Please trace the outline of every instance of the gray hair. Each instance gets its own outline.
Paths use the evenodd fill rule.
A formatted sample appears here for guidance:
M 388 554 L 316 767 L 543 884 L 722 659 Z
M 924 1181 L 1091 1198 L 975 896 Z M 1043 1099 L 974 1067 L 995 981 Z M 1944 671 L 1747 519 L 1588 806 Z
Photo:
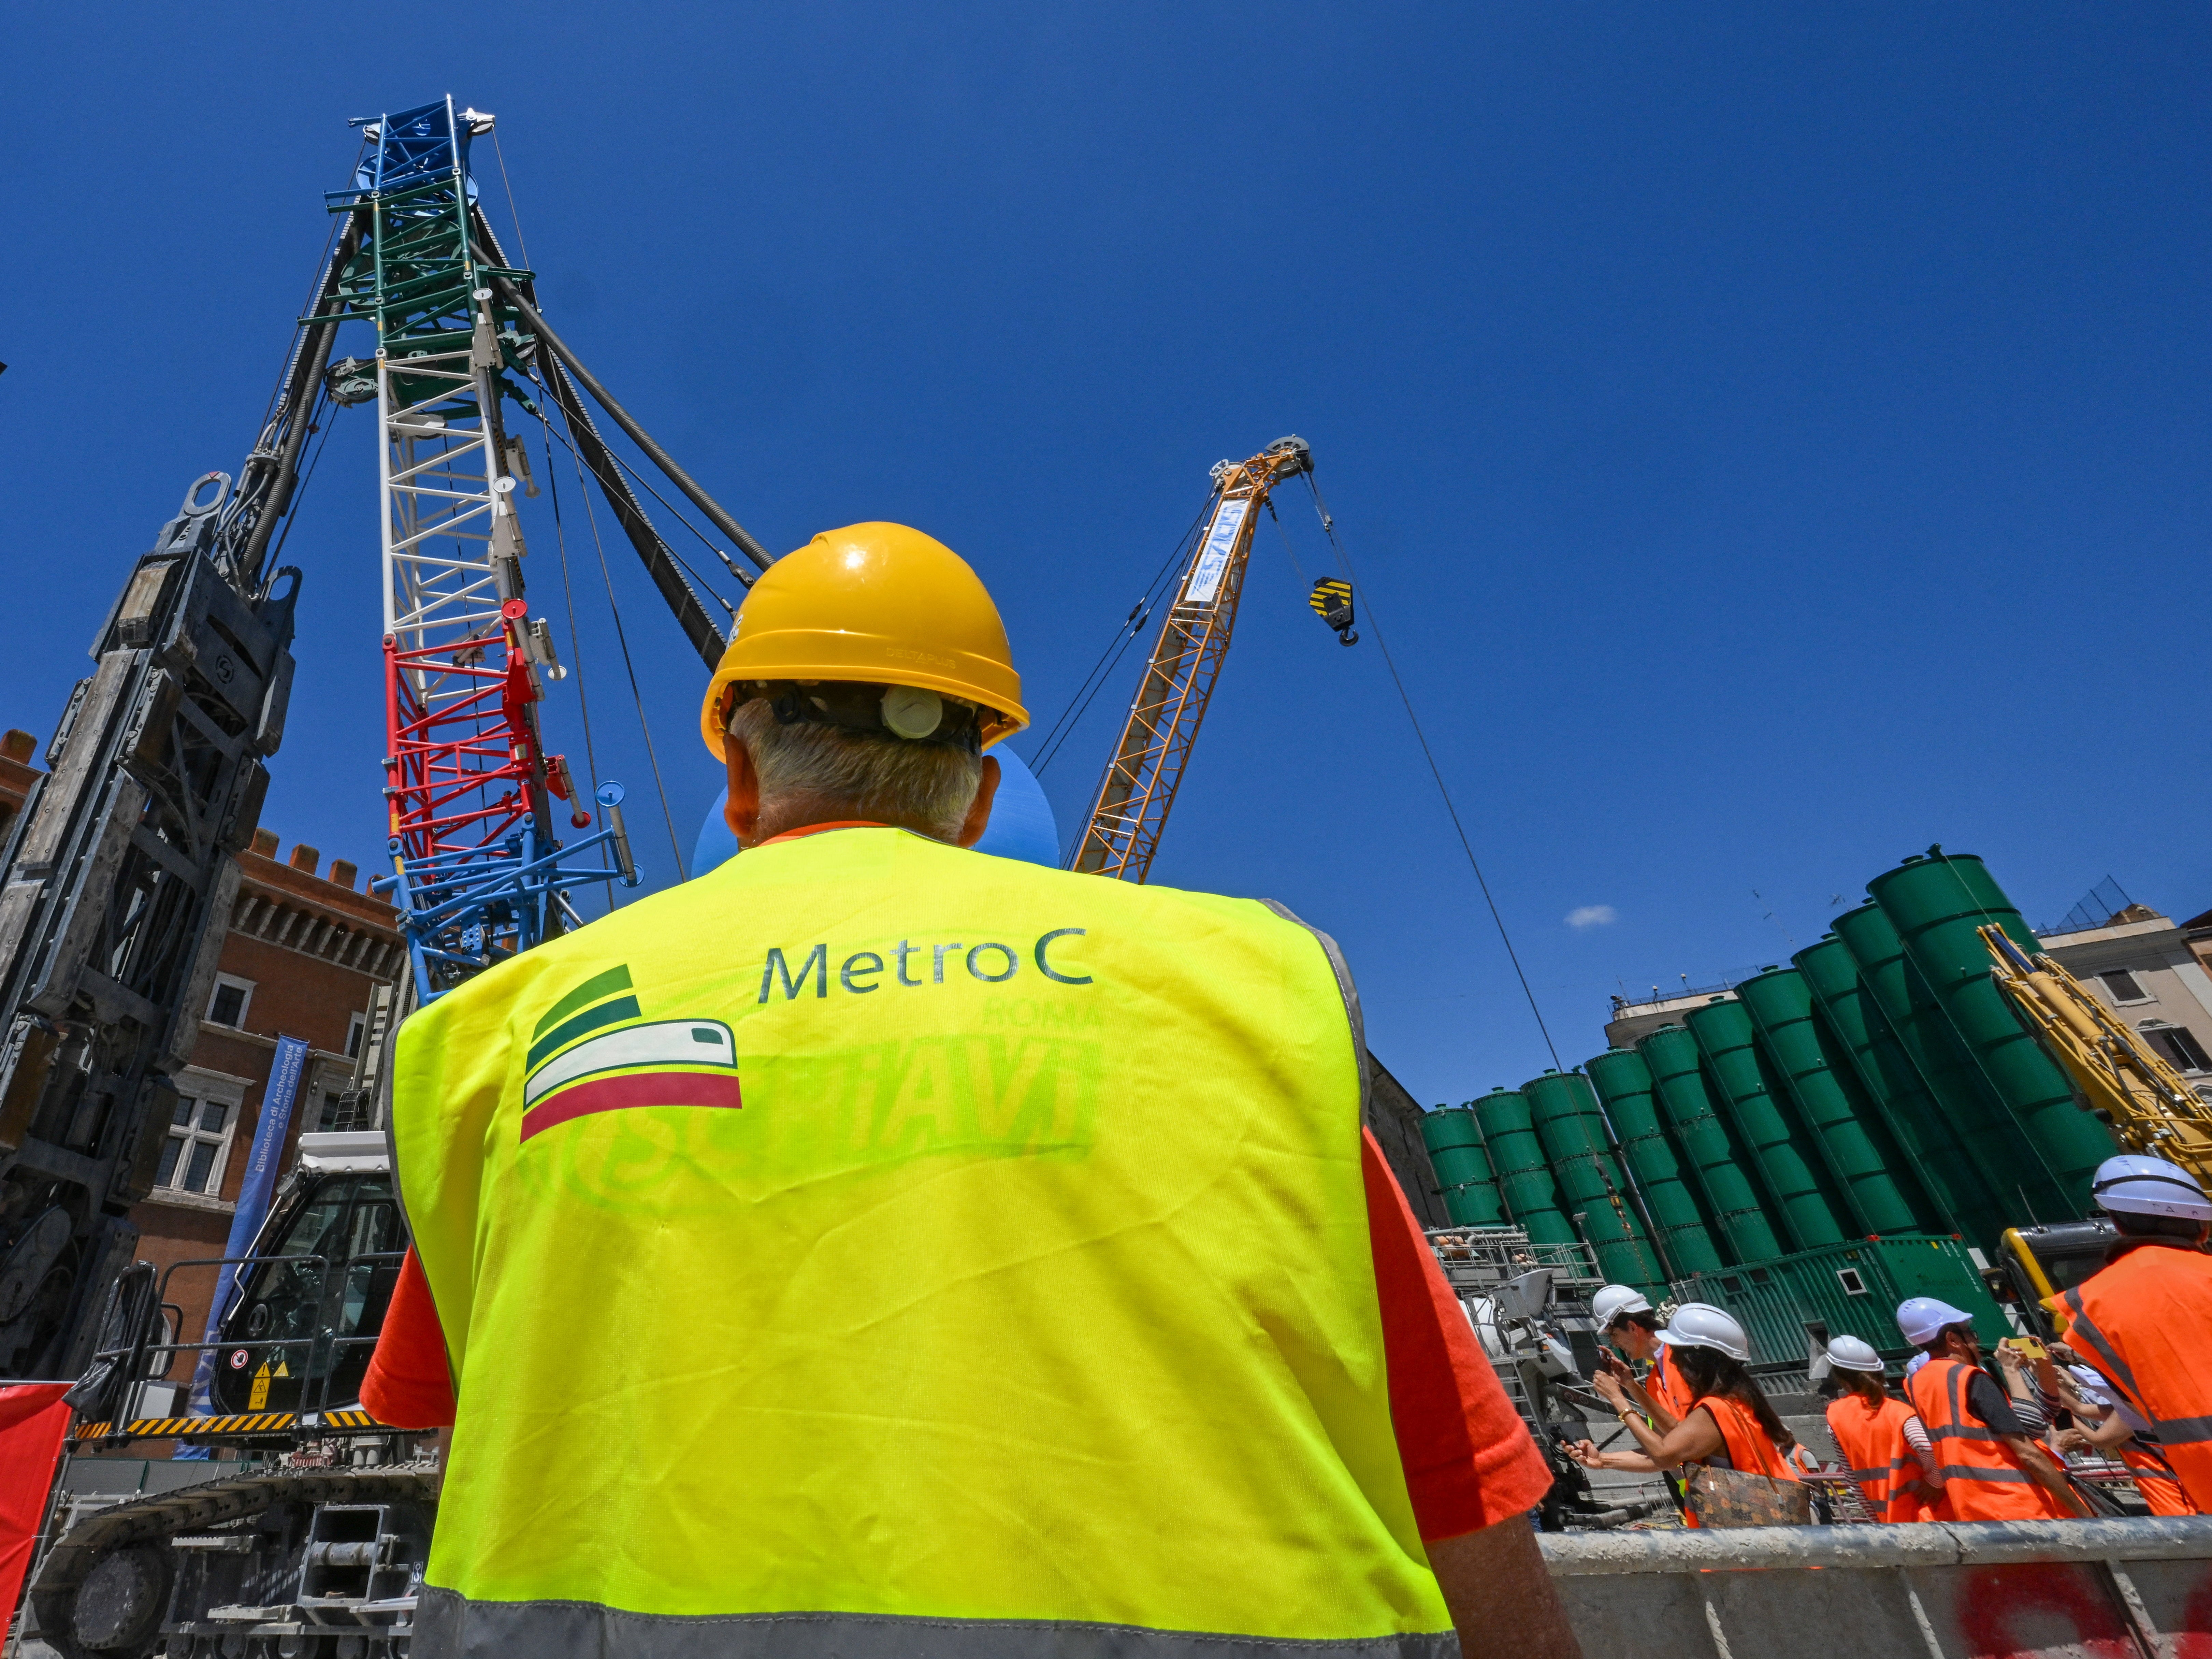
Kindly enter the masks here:
M 740 703 L 731 716 L 727 730 L 747 750 L 757 777 L 764 814 L 778 799 L 800 795 L 841 806 L 853 817 L 908 824 L 944 842 L 956 841 L 981 785 L 981 757 L 955 744 L 902 738 L 888 732 L 848 730 L 813 721 L 781 725 L 767 700 L 757 697 Z

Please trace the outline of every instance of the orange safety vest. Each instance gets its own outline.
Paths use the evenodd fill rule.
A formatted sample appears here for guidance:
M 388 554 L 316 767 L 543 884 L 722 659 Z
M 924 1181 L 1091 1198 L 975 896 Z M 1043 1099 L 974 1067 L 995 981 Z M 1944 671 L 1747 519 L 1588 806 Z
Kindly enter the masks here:
M 1953 1519 L 1961 1522 L 2079 1518 L 2033 1478 L 2000 1436 L 1971 1413 L 1966 1394 L 1975 1369 L 1955 1360 L 1932 1358 L 1905 1382 L 1907 1392 L 1930 1437 L 1944 1482 L 1944 1496 Z
M 1705 1395 L 1694 1401 L 1692 1409 L 1705 1408 L 1721 1431 L 1730 1465 L 1737 1471 L 1796 1481 L 1799 1473 L 1788 1463 L 1751 1410 L 1741 1402 L 1725 1396 Z
M 1912 1408 L 1899 1400 L 1887 1398 L 1876 1404 L 1856 1394 L 1847 1394 L 1828 1405 L 1826 1419 L 1852 1478 L 1876 1519 L 1894 1523 L 1936 1519 L 1939 1499 L 1926 1485 L 1917 1454 L 1905 1437 L 1905 1425 L 1914 1418 Z
M 1694 1392 L 1683 1378 L 1672 1361 L 1669 1351 L 1662 1345 L 1644 1380 L 1647 1395 L 1674 1417 L 1678 1424 L 1692 1408 L 1695 1398 Z
M 2154 1516 L 2188 1516 L 2199 1513 L 2177 1480 L 2172 1467 L 2157 1449 L 2136 1437 L 2121 1445 L 2118 1457 L 2131 1472 L 2136 1490 Z
M 2065 1337 L 2069 1346 L 2119 1391 L 2138 1414 L 2152 1425 L 2164 1457 L 2196 1510 L 2212 1513 L 2212 1257 L 2195 1249 L 2148 1244 L 2128 1249 L 2107 1267 L 2059 1299 L 2069 1323 Z

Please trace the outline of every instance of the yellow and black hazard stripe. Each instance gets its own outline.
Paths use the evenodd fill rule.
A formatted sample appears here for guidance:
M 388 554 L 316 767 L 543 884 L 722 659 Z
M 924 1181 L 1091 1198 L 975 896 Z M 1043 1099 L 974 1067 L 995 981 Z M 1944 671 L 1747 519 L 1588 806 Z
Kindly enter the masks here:
M 210 1417 L 178 1417 L 134 1420 L 119 1426 L 106 1421 L 81 1425 L 73 1431 L 72 1439 L 85 1441 L 112 1437 L 154 1438 L 182 1436 L 198 1437 L 283 1432 L 298 1428 L 314 1429 L 371 1430 L 386 1427 L 366 1412 L 356 1409 L 310 1413 L 304 1417 L 291 1412 L 249 1413 Z

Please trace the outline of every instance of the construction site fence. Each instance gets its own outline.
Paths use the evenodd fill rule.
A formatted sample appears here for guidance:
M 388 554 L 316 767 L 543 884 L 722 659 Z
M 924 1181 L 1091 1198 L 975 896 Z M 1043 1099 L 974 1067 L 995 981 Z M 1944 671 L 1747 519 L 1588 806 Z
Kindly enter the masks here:
M 2201 1659 L 2212 1654 L 2212 1516 L 2120 1520 L 1913 1524 L 1543 1534 L 1539 1543 L 1586 1654 L 1615 1659 Z

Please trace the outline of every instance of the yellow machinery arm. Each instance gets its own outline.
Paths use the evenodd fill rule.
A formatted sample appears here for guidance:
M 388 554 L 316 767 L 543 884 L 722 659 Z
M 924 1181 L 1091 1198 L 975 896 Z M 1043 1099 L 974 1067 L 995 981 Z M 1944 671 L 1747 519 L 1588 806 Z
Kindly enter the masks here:
M 1992 975 L 2085 1097 L 2091 1109 L 2107 1121 L 2130 1151 L 2169 1159 L 2203 1182 L 2212 1182 L 2212 1109 L 2147 1042 L 2081 986 L 2065 968 L 2044 953 L 2030 957 L 1993 924 L 1978 929 L 1992 958 Z
M 1215 468 L 1216 501 L 1156 641 L 1118 745 L 1103 775 L 1070 868 L 1141 883 L 1145 880 L 1229 646 L 1259 512 L 1278 483 L 1311 471 L 1310 450 L 1303 440 L 1286 436 L 1242 464 L 1222 463 Z

